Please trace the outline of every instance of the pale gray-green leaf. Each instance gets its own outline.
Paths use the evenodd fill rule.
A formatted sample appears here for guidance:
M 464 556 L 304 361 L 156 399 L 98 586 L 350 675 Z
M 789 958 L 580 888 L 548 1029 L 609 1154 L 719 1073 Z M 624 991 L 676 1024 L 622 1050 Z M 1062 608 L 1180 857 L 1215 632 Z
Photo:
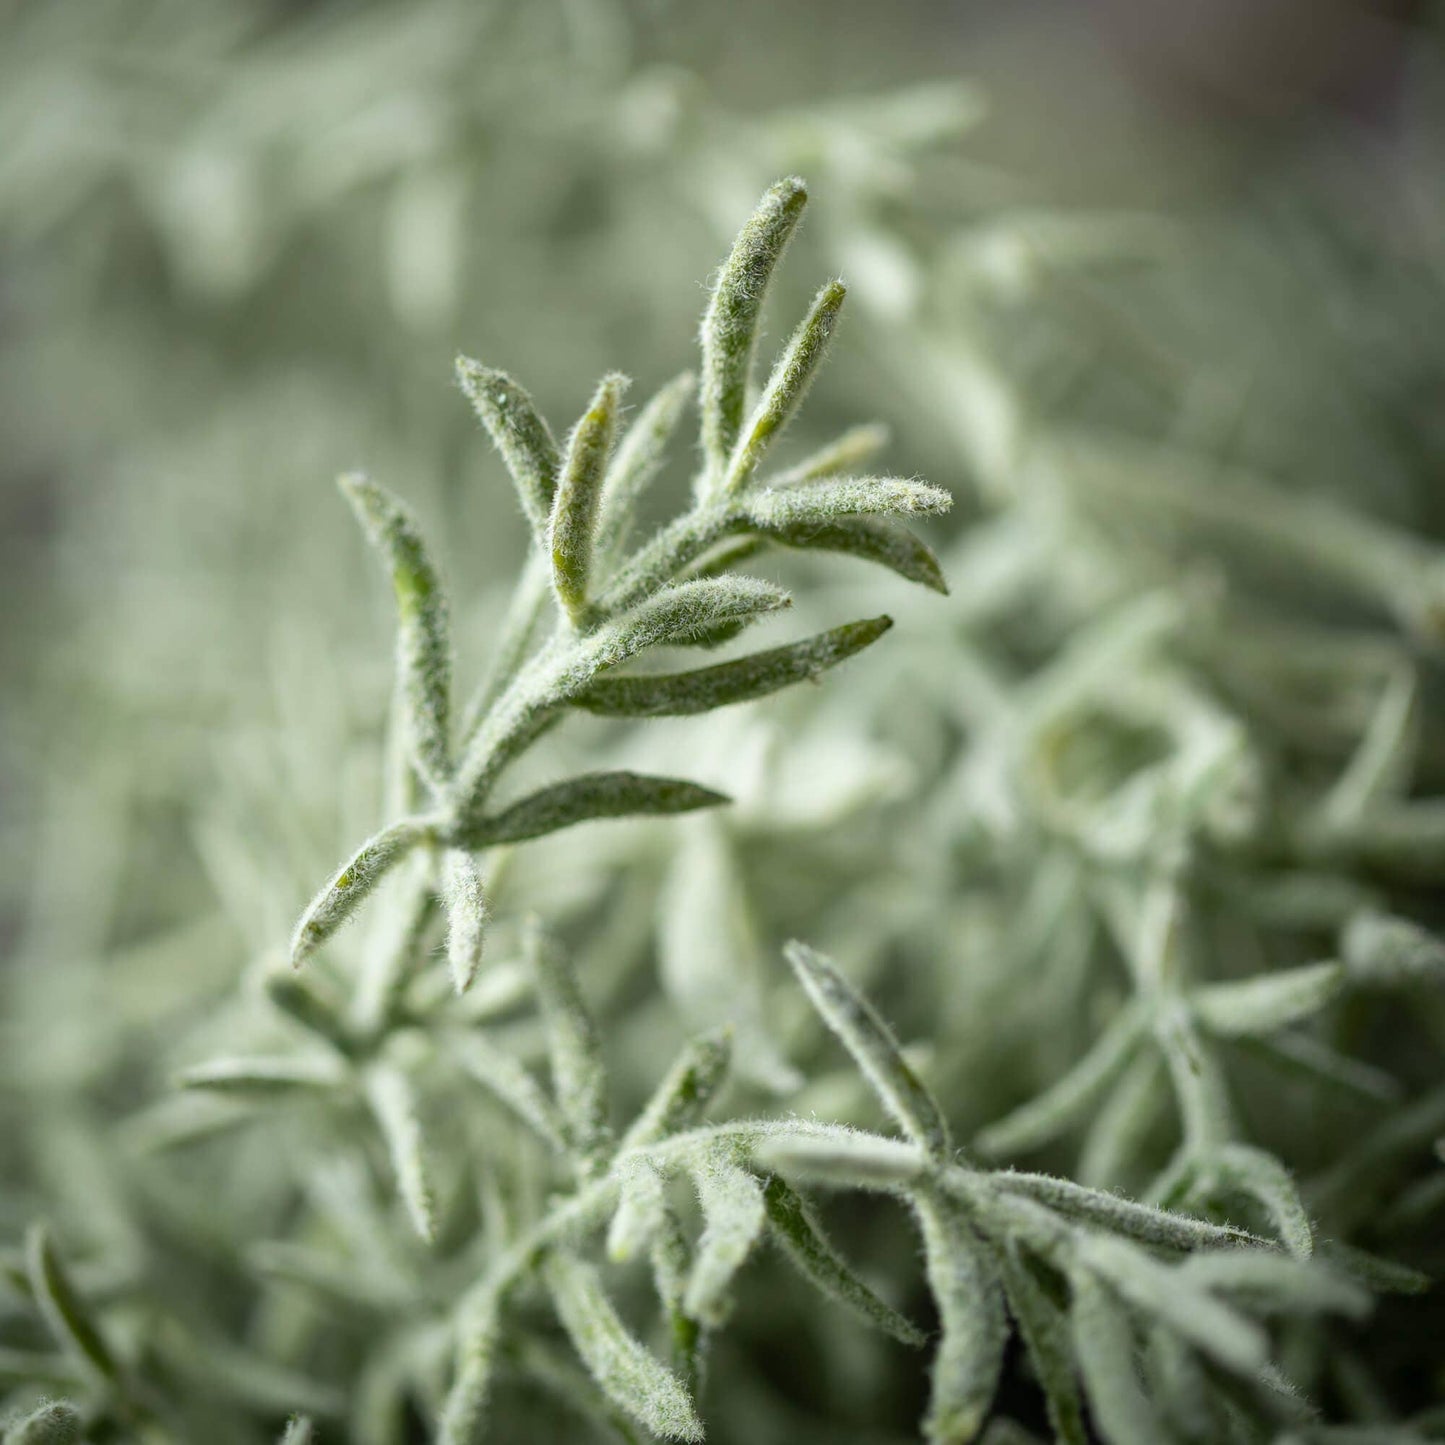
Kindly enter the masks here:
M 725 1160 L 716 1160 L 695 1172 L 694 1179 L 704 1223 L 683 1300 L 683 1309 L 691 1317 L 711 1327 L 721 1323 L 726 1314 L 729 1286 L 762 1232 L 766 1216 L 761 1185 L 749 1172 Z
M 561 462 L 556 442 L 527 392 L 504 373 L 461 356 L 456 361 L 457 379 L 503 458 L 535 535 L 540 538 L 545 534 Z
M 453 984 L 458 994 L 465 992 L 473 982 L 481 966 L 488 911 L 478 864 L 471 853 L 462 849 L 450 848 L 443 852 L 441 862 L 442 896 L 448 919 L 447 954 Z
M 892 478 L 858 478 L 832 481 L 828 480 L 797 487 L 768 487 L 748 496 L 745 503 L 747 518 L 763 530 L 785 530 L 827 525 L 841 518 L 939 515 L 949 510 L 953 499 L 944 490 L 923 482 Z

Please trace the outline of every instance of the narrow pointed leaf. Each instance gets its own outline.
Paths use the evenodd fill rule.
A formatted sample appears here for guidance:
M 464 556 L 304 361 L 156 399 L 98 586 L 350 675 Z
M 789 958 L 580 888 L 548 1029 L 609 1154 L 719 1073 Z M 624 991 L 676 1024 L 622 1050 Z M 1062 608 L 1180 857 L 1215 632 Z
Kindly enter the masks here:
M 267 974 L 263 986 L 269 1000 L 278 1010 L 313 1034 L 344 1053 L 351 1049 L 353 1041 L 338 1007 L 307 979 L 290 970 L 278 969 Z
M 504 373 L 463 357 L 455 363 L 459 383 L 503 458 L 536 537 L 545 536 L 561 461 L 556 442 L 526 391 Z
M 443 1406 L 436 1445 L 482 1445 L 486 1430 L 486 1411 L 500 1337 L 499 1300 L 495 1292 L 487 1291 L 470 1309 L 459 1326 L 456 1364 L 453 1381 Z
M 615 440 L 620 403 L 630 381 L 615 372 L 603 378 L 586 411 L 570 435 L 559 475 L 551 512 L 549 534 L 553 587 L 560 606 L 575 624 L 586 612 L 602 487 Z
M 80 1440 L 83 1420 L 79 1411 L 67 1401 L 52 1401 L 41 1405 L 22 1419 L 10 1424 L 4 1435 L 4 1445 L 72 1445 Z
M 565 1149 L 565 1128 L 555 1107 L 531 1072 L 517 1059 L 492 1043 L 485 1034 L 466 1032 L 449 1038 L 449 1051 L 460 1067 L 528 1125 L 552 1147 L 562 1153 Z
M 762 395 L 732 451 L 724 486 L 725 491 L 737 491 L 747 484 L 765 453 L 796 414 L 826 353 L 847 292 L 841 281 L 833 280 L 820 290 L 803 322 L 798 327 L 775 366 Z
M 313 1426 L 308 1417 L 296 1416 L 289 1421 L 278 1445 L 313 1445 L 315 1438 Z
M 732 1056 L 731 1030 L 720 1029 L 688 1042 L 652 1097 L 627 1132 L 621 1146 L 624 1150 L 643 1147 L 696 1124 L 726 1079 Z
M 841 518 L 930 515 L 940 515 L 952 507 L 952 498 L 943 490 L 926 483 L 894 478 L 858 478 L 833 481 L 824 481 L 800 487 L 764 489 L 746 498 L 746 514 L 751 522 L 765 530 L 822 526 Z
M 705 1433 L 684 1384 L 628 1332 L 607 1297 L 595 1269 L 564 1251 L 549 1254 L 542 1271 L 561 1323 L 594 1380 L 613 1403 L 652 1432 L 669 1440 L 700 1441 Z
M 664 1178 L 652 1161 L 643 1156 L 635 1156 L 620 1163 L 616 1168 L 620 1178 L 618 1204 L 609 1226 L 606 1243 L 608 1257 L 615 1263 L 627 1263 L 648 1247 L 666 1227 L 667 1204 Z
M 48 1228 L 42 1223 L 36 1223 L 27 1231 L 25 1247 L 26 1282 L 53 1338 L 87 1371 L 109 1381 L 118 1381 L 121 1371 L 117 1359 L 95 1320 L 87 1303 L 79 1293 L 51 1238 Z
M 1060 1445 L 1089 1445 L 1069 1335 L 1067 1316 L 1047 1295 L 1026 1260 L 1009 1247 L 998 1251 L 996 1257 L 1005 1296 L 1045 1396 L 1050 1424 Z
M 721 1323 L 726 1313 L 727 1296 L 733 1277 L 746 1260 L 763 1229 L 766 1217 L 762 1188 L 752 1175 L 731 1162 L 717 1161 L 697 1172 L 694 1179 L 704 1223 L 683 1302 L 684 1311 L 691 1317 L 713 1327 Z
M 534 924 L 528 926 L 526 948 L 533 967 L 547 1035 L 554 1094 L 571 1149 L 590 1166 L 598 1166 L 610 1148 L 611 1133 L 608 1121 L 606 1074 L 598 1032 L 583 1000 L 574 971 L 562 953 Z
M 437 1225 L 437 1209 L 423 1133 L 411 1082 L 403 1070 L 387 1063 L 376 1063 L 367 1071 L 366 1096 L 387 1146 L 400 1194 L 414 1229 L 426 1243 L 434 1242 Z
M 868 518 L 858 517 L 824 523 L 808 522 L 777 524 L 753 520 L 763 534 L 781 544 L 795 549 L 824 551 L 854 556 L 886 567 L 905 579 L 946 595 L 948 588 L 936 556 L 925 543 L 901 527 Z
M 1340 1272 L 1274 1251 L 1233 1249 L 1201 1251 L 1178 1265 L 1179 1274 L 1193 1287 L 1225 1293 L 1261 1312 L 1314 1314 L 1323 1310 L 1359 1320 L 1369 1313 L 1372 1303 L 1370 1292 Z
M 775 1175 L 764 1186 L 764 1201 L 773 1234 L 791 1262 L 822 1292 L 851 1309 L 858 1317 L 903 1343 L 917 1348 L 926 1338 L 912 1322 L 881 1300 L 834 1249 L 806 1201 L 782 1177 Z
M 189 1067 L 177 1076 L 177 1085 L 182 1088 L 256 1098 L 334 1089 L 345 1081 L 346 1073 L 335 1060 L 302 1055 L 220 1057 Z
M 1362 912 L 1351 919 L 1344 931 L 1341 949 L 1350 978 L 1373 987 L 1395 988 L 1445 982 L 1445 942 L 1428 930 L 1404 918 L 1375 912 Z
M 1280 1161 L 1262 1149 L 1238 1144 L 1229 1144 L 1222 1147 L 1201 1166 L 1211 1184 L 1226 1193 L 1242 1194 L 1254 1200 L 1264 1211 L 1280 1240 L 1292 1254 L 1304 1258 L 1312 1254 L 1314 1242 L 1311 1222 L 1294 1179 Z
M 457 994 L 465 992 L 473 982 L 481 965 L 488 912 L 481 877 L 475 858 L 468 851 L 453 848 L 445 850 L 442 857 L 442 895 L 448 918 L 447 951 L 452 980 Z
M 537 838 L 583 822 L 631 816 L 668 816 L 729 803 L 729 797 L 688 781 L 618 771 L 584 774 L 532 794 L 489 818 L 483 818 L 465 828 L 465 837 L 471 847 L 485 847 Z
M 885 426 L 874 423 L 850 428 L 835 440 L 775 477 L 775 485 L 794 485 L 856 471 L 874 459 L 888 443 L 890 430 Z
M 760 1170 L 777 1170 L 792 1179 L 841 1187 L 890 1190 L 916 1180 L 927 1168 L 928 1158 L 916 1144 L 852 1130 L 839 1129 L 824 1137 L 804 1134 L 771 1137 L 756 1145 L 752 1155 Z
M 1140 1384 L 1132 1323 L 1124 1307 L 1104 1284 L 1086 1270 L 1079 1270 L 1072 1280 L 1071 1328 L 1074 1350 L 1088 1395 L 1090 1412 L 1099 1434 L 1113 1445 L 1158 1445 L 1169 1438 L 1162 1420 Z
M 1343 965 L 1330 961 L 1263 975 L 1239 982 L 1212 984 L 1196 990 L 1192 996 L 1192 1007 L 1201 1024 L 1211 1032 L 1224 1037 L 1269 1035 L 1315 1014 L 1341 994 L 1347 981 Z
M 609 556 L 622 544 L 633 522 L 639 500 L 663 466 L 666 451 L 697 384 L 692 372 L 684 372 L 660 389 L 640 411 L 619 442 L 606 475 L 598 520 L 596 549 L 600 556 Z
M 1134 1056 L 1141 1032 L 1141 1020 L 1136 1010 L 1122 1011 L 1090 1050 L 1048 1090 L 982 1131 L 975 1144 L 983 1154 L 998 1157 L 1036 1148 L 1060 1136 L 1096 1112 L 1098 1104 Z
M 926 1193 L 913 1200 L 923 1234 L 928 1282 L 939 1312 L 941 1332 L 933 1363 L 931 1397 L 923 1428 L 930 1445 L 963 1445 L 976 1439 L 984 1424 L 1001 1375 L 1008 1330 L 1001 1292 L 983 1243 L 955 1207 Z
M 601 678 L 576 700 L 576 705 L 599 715 L 632 717 L 693 715 L 727 705 L 754 700 L 795 683 L 812 679 L 872 644 L 893 625 L 887 616 L 841 626 L 799 642 L 714 666 L 682 673 L 628 678 Z
M 902 1056 L 896 1038 L 879 1015 L 830 960 L 796 940 L 785 946 L 785 955 L 823 1019 L 851 1053 L 893 1118 L 910 1138 L 936 1158 L 944 1157 L 950 1148 L 949 1131 L 937 1103 Z
M 728 258 L 719 272 L 701 328 L 702 366 L 700 383 L 701 427 L 705 459 L 716 485 L 721 478 L 742 426 L 757 337 L 760 313 L 770 279 L 799 221 L 808 196 L 803 181 L 789 177 L 771 186 L 738 236 Z
M 384 557 L 390 570 L 398 611 L 398 676 L 410 754 L 423 777 L 435 788 L 443 787 L 450 774 L 451 655 L 445 594 L 412 515 L 395 498 L 360 474 L 347 474 L 339 483 L 373 545 Z
M 432 835 L 428 826 L 414 819 L 407 819 L 388 827 L 365 842 L 350 859 L 317 894 L 301 915 L 292 937 L 290 952 L 293 965 L 298 966 L 313 954 L 344 924 L 385 875 L 414 849 L 430 839 Z

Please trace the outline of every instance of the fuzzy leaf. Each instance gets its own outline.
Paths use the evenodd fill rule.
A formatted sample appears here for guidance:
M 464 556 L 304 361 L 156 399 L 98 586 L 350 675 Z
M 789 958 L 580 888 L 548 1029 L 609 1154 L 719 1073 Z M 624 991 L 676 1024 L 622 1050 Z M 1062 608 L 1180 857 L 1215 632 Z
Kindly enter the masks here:
M 667 447 L 674 434 L 695 387 L 695 376 L 685 371 L 659 390 L 643 408 L 621 438 L 606 475 L 598 519 L 596 550 L 600 556 L 608 557 L 621 545 L 633 521 L 638 501 L 662 467 Z
M 725 1316 L 728 1288 L 762 1232 L 766 1217 L 762 1188 L 752 1174 L 727 1161 L 715 1161 L 695 1172 L 694 1180 L 705 1223 L 683 1301 L 684 1312 L 710 1327 L 720 1324 Z
M 595 1269 L 563 1250 L 548 1255 L 542 1272 L 562 1324 L 587 1369 L 609 1400 L 652 1432 L 671 1440 L 702 1441 L 703 1428 L 685 1386 L 627 1331 L 607 1297 Z
M 1350 977 L 1357 982 L 1375 987 L 1396 988 L 1445 982 L 1445 942 L 1428 930 L 1404 918 L 1372 912 L 1362 912 L 1351 919 L 1344 930 L 1341 949 Z
M 1363 1250 L 1329 1240 L 1320 1246 L 1318 1255 L 1373 1293 L 1416 1295 L 1429 1291 L 1435 1282 L 1429 1275 L 1410 1267 Z
M 1268 1340 L 1258 1326 L 1202 1289 L 1190 1287 L 1178 1267 L 1161 1264 L 1137 1247 L 1096 1234 L 1079 1243 L 1079 1257 L 1115 1292 L 1142 1315 L 1162 1322 L 1207 1357 L 1227 1369 L 1246 1376 L 1254 1375 L 1268 1360 Z
M 387 1146 L 399 1191 L 414 1229 L 426 1243 L 434 1242 L 437 1226 L 436 1205 L 424 1139 L 412 1085 L 404 1070 L 389 1064 L 376 1062 L 366 1073 L 366 1096 Z
M 442 893 L 448 920 L 447 949 L 451 977 L 457 994 L 465 992 L 473 982 L 481 965 L 488 911 L 481 878 L 475 858 L 467 850 L 451 848 L 444 851 L 441 859 Z
M 1208 985 L 1194 991 L 1191 1004 L 1201 1024 L 1211 1032 L 1224 1037 L 1268 1035 L 1319 1012 L 1341 993 L 1347 981 L 1343 965 L 1330 961 L 1294 968 L 1241 981 Z
M 837 1186 L 865 1189 L 890 1189 L 916 1180 L 927 1166 L 927 1157 L 917 1145 L 867 1133 L 839 1128 L 824 1136 L 802 1134 L 773 1136 L 759 1143 L 752 1152 L 755 1161 L 762 1170 L 776 1170 L 791 1178 Z
M 1001 1375 L 1008 1328 L 998 1281 L 983 1244 L 957 1207 L 927 1193 L 912 1199 L 923 1234 L 928 1282 L 938 1309 L 941 1333 L 932 1367 L 931 1399 L 923 1427 L 930 1445 L 965 1445 L 976 1438 L 986 1419 Z
M 872 644 L 893 625 L 887 616 L 843 625 L 799 642 L 707 668 L 682 673 L 625 678 L 602 678 L 575 700 L 575 705 L 604 716 L 632 717 L 692 715 L 765 696 L 797 682 L 811 680 Z
M 1107 1287 L 1086 1270 L 1078 1270 L 1071 1280 L 1072 1290 L 1071 1328 L 1075 1353 L 1088 1395 L 1091 1414 L 1100 1434 L 1113 1445 L 1157 1445 L 1169 1437 L 1151 1400 L 1146 1396 L 1139 1381 L 1132 1324 L 1125 1309 Z
M 301 915 L 292 937 L 290 952 L 293 965 L 298 966 L 313 954 L 347 921 L 358 906 L 390 870 L 414 849 L 432 837 L 428 825 L 414 819 L 406 819 L 383 830 L 362 844 L 355 854 L 316 895 Z
M 929 484 L 896 478 L 860 478 L 820 482 L 801 487 L 764 489 L 746 498 L 745 512 L 750 522 L 767 531 L 823 526 L 840 518 L 927 515 L 939 515 L 949 510 L 953 502 L 948 493 Z
M 688 781 L 617 771 L 584 774 L 529 795 L 490 818 L 482 818 L 465 826 L 464 837 L 470 847 L 482 848 L 540 837 L 583 822 L 630 816 L 669 816 L 728 803 L 729 797 Z
M 806 1202 L 781 1176 L 775 1175 L 764 1186 L 764 1200 L 773 1234 L 792 1263 L 823 1293 L 853 1310 L 859 1317 L 904 1344 L 916 1347 L 924 1343 L 925 1336 L 912 1322 L 881 1300 L 836 1252 Z
M 461 1068 L 522 1120 L 552 1147 L 561 1152 L 565 1150 L 565 1129 L 555 1107 L 531 1072 L 513 1056 L 493 1044 L 486 1035 L 472 1032 L 454 1034 L 448 1039 L 449 1050 Z
M 295 1416 L 288 1423 L 278 1445 L 312 1445 L 315 1438 L 312 1423 L 306 1416 Z
M 854 471 L 870 462 L 889 443 L 888 427 L 874 423 L 851 428 L 834 440 L 775 477 L 773 485 L 784 486 L 818 480 Z
M 937 1103 L 902 1056 L 895 1036 L 870 1004 L 842 974 L 830 960 L 796 940 L 785 945 L 785 955 L 823 1019 L 849 1050 L 891 1115 L 909 1137 L 936 1158 L 944 1157 L 950 1148 L 949 1131 Z
M 757 337 L 760 313 L 769 282 L 799 221 L 808 196 L 802 180 L 788 177 L 769 188 L 740 232 L 730 254 L 719 273 L 701 327 L 702 365 L 700 386 L 701 426 L 704 455 L 714 486 L 719 485 L 742 426 Z
M 554 496 L 549 533 L 553 586 L 558 602 L 575 625 L 583 618 L 587 607 L 593 552 L 604 478 L 613 449 L 621 400 L 630 382 L 614 372 L 602 379 L 587 409 L 569 437 Z
M 667 1206 L 664 1178 L 655 1165 L 644 1156 L 631 1156 L 617 1165 L 620 1180 L 618 1204 L 609 1226 L 606 1244 L 608 1257 L 615 1263 L 628 1263 L 665 1229 Z
M 903 528 L 861 516 L 822 524 L 807 522 L 778 525 L 753 521 L 759 531 L 772 540 L 794 549 L 826 551 L 854 556 L 886 567 L 905 579 L 946 595 L 948 588 L 936 556 L 928 546 Z
M 1325 1311 L 1357 1319 L 1365 1318 L 1372 1306 L 1371 1293 L 1344 1275 L 1315 1263 L 1265 1250 L 1230 1249 L 1201 1251 L 1180 1262 L 1178 1273 L 1190 1286 L 1238 1297 L 1257 1312 L 1310 1313 Z
M 527 928 L 526 949 L 533 968 L 546 1031 L 555 1097 L 570 1146 L 591 1168 L 600 1165 L 612 1142 L 608 1119 L 606 1074 L 597 1029 L 584 1004 L 574 971 L 561 953 L 533 922 Z
M 1113 1021 L 1090 1050 L 1050 1088 L 981 1132 L 976 1142 L 979 1150 L 986 1155 L 997 1157 L 1034 1149 L 1055 1139 L 1097 1111 L 1098 1104 L 1134 1056 L 1141 1032 L 1141 1018 L 1136 1010 L 1126 1009 Z
M 540 539 L 546 531 L 561 462 L 558 448 L 546 423 L 538 413 L 529 395 L 506 374 L 460 356 L 456 363 L 457 379 L 503 458 L 535 535 Z
M 177 1086 L 187 1089 L 200 1089 L 233 1095 L 255 1097 L 275 1096 L 336 1088 L 345 1081 L 346 1074 L 333 1059 L 302 1055 L 226 1057 L 206 1061 L 183 1070 L 177 1077 Z
M 4 1434 L 4 1445 L 72 1445 L 80 1439 L 83 1420 L 79 1411 L 67 1401 L 52 1401 L 43 1404 L 22 1419 L 10 1424 Z
M 1195 1165 L 1195 1183 L 1185 1191 L 1188 1197 L 1242 1195 L 1254 1200 L 1263 1208 L 1282 1243 L 1297 1257 L 1308 1257 L 1313 1251 L 1313 1232 L 1310 1220 L 1293 1178 L 1278 1160 L 1261 1149 L 1239 1144 L 1225 1144 Z
M 43 1223 L 34 1223 L 27 1232 L 25 1246 L 26 1283 L 53 1337 L 87 1371 L 109 1381 L 117 1381 L 121 1373 L 119 1363 L 55 1248 L 48 1229 Z
M 1075 1376 L 1066 1315 L 1048 1296 L 1026 1260 L 1010 1248 L 998 1250 L 996 1257 L 1005 1296 L 1045 1396 L 1050 1423 L 1060 1445 L 1088 1445 L 1089 1439 L 1083 1416 L 1083 1408 Z
M 399 501 L 359 473 L 345 475 L 338 481 L 374 547 L 383 555 L 390 570 L 399 615 L 398 674 L 410 755 L 424 778 L 436 789 L 443 787 L 451 773 L 450 746 L 451 660 L 446 599 L 439 579 L 412 515 Z
M 454 1378 L 442 1409 L 436 1445 L 481 1445 L 486 1429 L 486 1410 L 500 1336 L 499 1299 L 493 1291 L 485 1291 L 469 1308 L 459 1326 Z
M 623 1150 L 643 1147 L 690 1127 L 698 1121 L 726 1078 L 732 1057 L 732 1030 L 719 1029 L 687 1043 L 654 1094 L 625 1135 L 621 1146 Z
M 846 295 L 846 287 L 836 279 L 824 285 L 775 366 L 762 395 L 732 451 L 722 490 L 734 492 L 746 486 L 768 448 L 789 424 L 801 404 L 825 354 Z

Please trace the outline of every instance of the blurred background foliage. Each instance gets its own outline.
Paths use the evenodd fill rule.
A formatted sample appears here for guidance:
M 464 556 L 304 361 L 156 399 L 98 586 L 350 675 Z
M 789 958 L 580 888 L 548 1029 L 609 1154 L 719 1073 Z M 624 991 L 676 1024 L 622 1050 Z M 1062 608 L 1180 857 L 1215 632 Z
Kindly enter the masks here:
M 1123 1006 L 1121 906 L 1147 859 L 1180 852 L 1200 976 L 1225 980 L 1328 956 L 1364 909 L 1438 925 L 1445 850 L 1440 739 L 1445 340 L 1440 36 L 1430 6 L 1326 0 L 1008 4 L 556 0 L 288 5 L 227 0 L 5 1 L 0 13 L 0 485 L 4 672 L 0 1236 L 44 1212 L 132 1330 L 157 1310 L 195 1335 L 161 1341 L 239 1406 L 231 1439 L 254 1439 L 292 1403 L 337 1417 L 366 1340 L 325 1343 L 257 1278 L 248 1249 L 293 1215 L 303 1155 L 262 1130 L 168 1153 L 191 1126 L 165 1097 L 174 1069 L 268 1025 L 255 985 L 315 882 L 377 818 L 388 673 L 387 607 L 330 479 L 357 464 L 414 501 L 453 583 L 464 678 L 508 597 L 524 532 L 503 473 L 449 377 L 458 350 L 518 375 L 552 418 L 575 414 L 604 369 L 629 371 L 643 395 L 691 361 L 710 266 L 769 180 L 801 172 L 815 199 L 775 313 L 797 315 L 820 271 L 848 278 L 851 316 L 793 448 L 875 416 L 893 429 L 889 469 L 949 485 L 959 504 L 940 542 L 953 595 L 944 600 L 810 559 L 770 563 L 799 589 L 800 625 L 887 609 L 899 626 L 880 648 L 809 694 L 633 737 L 600 722 L 548 743 L 556 760 L 660 758 L 740 799 L 726 820 L 603 828 L 538 844 L 509 859 L 500 917 L 535 909 L 573 939 L 625 1083 L 640 1100 L 683 1031 L 728 1019 L 739 1029 L 744 1095 L 870 1123 L 864 1096 L 827 1058 L 776 957 L 795 933 L 842 957 L 917 1049 L 963 1140 L 1060 1078 Z M 1441 1264 L 1432 1141 L 1445 1130 L 1439 998 L 1350 999 L 1311 1026 L 1303 1083 L 1228 1056 L 1242 1134 L 1284 1159 L 1324 1229 L 1425 1267 Z M 905 1438 L 921 1399 L 918 1370 L 757 1286 L 713 1370 L 744 1385 L 707 1403 L 720 1440 Z M 1354 1337 L 1298 1345 L 1299 1372 L 1338 1418 L 1385 1421 L 1439 1404 L 1439 1306 L 1409 1300 Z M 1179 1139 L 1154 1072 L 1132 1070 L 1105 1126 L 1053 1140 L 1030 1163 L 1156 1193 Z M 865 1212 L 844 1221 L 854 1250 L 880 1278 L 910 1279 L 913 1241 Z M 769 1375 L 768 1346 L 785 1336 L 807 1379 Z M 1038 1405 L 1017 1381 L 1005 1404 L 1037 1427 Z M 395 1386 L 423 1414 L 428 1381 Z M 509 1188 L 538 1189 L 516 1159 Z

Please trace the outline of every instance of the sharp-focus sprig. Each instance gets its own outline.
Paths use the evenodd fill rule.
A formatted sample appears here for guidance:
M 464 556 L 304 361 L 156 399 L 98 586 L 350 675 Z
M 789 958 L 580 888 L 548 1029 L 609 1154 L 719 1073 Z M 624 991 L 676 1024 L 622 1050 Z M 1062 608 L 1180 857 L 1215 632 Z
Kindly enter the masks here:
M 425 799 L 415 814 L 388 822 L 319 891 L 296 925 L 290 953 L 298 965 L 324 945 L 389 871 L 418 849 L 437 859 L 429 887 L 450 915 L 448 953 L 459 990 L 477 976 L 488 907 L 475 853 L 596 818 L 685 812 L 726 802 L 722 795 L 679 780 L 610 772 L 579 776 L 497 809 L 491 801 L 505 771 L 541 733 L 572 709 L 625 717 L 696 713 L 759 697 L 825 671 L 875 641 L 890 625 L 887 617 L 849 624 L 810 639 L 705 668 L 665 674 L 620 674 L 618 670 L 654 647 L 721 641 L 790 602 L 785 591 L 725 568 L 767 542 L 855 554 L 942 591 L 941 573 L 928 547 L 893 525 L 891 519 L 946 511 L 948 494 L 912 480 L 839 476 L 877 448 L 877 429 L 856 429 L 802 465 L 770 478 L 758 475 L 770 447 L 795 415 L 834 332 L 846 289 L 829 281 L 779 358 L 750 415 L 745 418 L 764 293 L 807 199 L 803 182 L 790 178 L 768 191 L 717 278 L 702 330 L 701 436 L 704 461 L 690 509 L 629 555 L 619 554 L 638 502 L 680 421 L 688 383 L 683 377 L 663 388 L 627 429 L 620 422 L 626 378 L 609 374 L 560 449 L 526 392 L 504 374 L 462 358 L 457 377 L 507 466 L 530 525 L 534 552 L 487 683 L 455 733 L 446 602 L 439 574 L 408 511 L 375 483 L 355 475 L 341 483 L 391 574 L 399 611 L 398 682 L 406 758 Z M 558 609 L 551 634 L 532 644 L 548 581 Z

